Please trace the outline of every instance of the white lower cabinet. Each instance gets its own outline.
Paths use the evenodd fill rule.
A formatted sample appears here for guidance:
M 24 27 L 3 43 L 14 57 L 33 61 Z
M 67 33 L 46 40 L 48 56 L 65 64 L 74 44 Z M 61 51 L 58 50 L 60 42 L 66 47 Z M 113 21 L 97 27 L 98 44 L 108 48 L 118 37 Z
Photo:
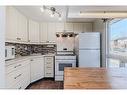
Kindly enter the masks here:
M 41 58 L 31 58 L 30 62 L 31 66 L 31 82 L 34 82 L 44 77 L 44 61 L 43 57 L 39 57 Z
M 40 57 L 31 57 L 27 59 L 23 60 L 18 60 L 10 62 L 6 62 L 6 64 L 10 64 L 11 65 L 6 65 L 6 88 L 9 89 L 25 89 L 29 84 L 45 77 L 54 77 L 54 57 L 52 56 L 42 56 Z
M 30 67 L 29 60 L 26 60 L 22 61 L 17 62 L 19 61 L 15 62 L 18 63 L 23 64 L 23 66 L 19 67 L 16 69 L 15 66 L 14 67 L 15 68 L 10 70 L 12 71 L 8 73 L 9 68 L 8 70 L 8 68 L 13 67 L 13 65 L 15 65 L 15 64 L 14 62 L 13 64 L 6 67 L 6 88 L 11 89 L 25 89 L 30 83 Z
M 52 56 L 47 56 L 45 57 L 44 58 L 45 68 L 44 72 L 45 70 L 45 72 L 44 76 L 47 77 L 54 77 L 54 57 Z

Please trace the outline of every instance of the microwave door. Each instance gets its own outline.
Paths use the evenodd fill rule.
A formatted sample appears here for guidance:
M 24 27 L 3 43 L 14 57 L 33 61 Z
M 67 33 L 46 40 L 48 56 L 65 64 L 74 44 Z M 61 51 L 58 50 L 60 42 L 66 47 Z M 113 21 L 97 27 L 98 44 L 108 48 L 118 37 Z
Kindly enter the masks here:
M 13 46 L 6 46 L 5 49 L 5 60 L 7 60 L 15 58 L 15 47 Z

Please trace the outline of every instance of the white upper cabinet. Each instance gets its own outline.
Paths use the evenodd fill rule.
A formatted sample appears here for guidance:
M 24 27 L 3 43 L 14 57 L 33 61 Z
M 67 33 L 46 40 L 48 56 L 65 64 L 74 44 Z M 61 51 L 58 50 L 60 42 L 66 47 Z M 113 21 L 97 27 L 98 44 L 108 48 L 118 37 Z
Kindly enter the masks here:
M 18 22 L 18 27 L 17 36 L 17 40 L 24 42 L 27 42 L 28 41 L 28 37 L 27 26 L 27 18 L 19 12 L 17 12 Z
M 5 32 L 6 36 L 6 42 L 21 42 L 25 43 L 30 42 L 28 43 L 33 43 L 37 44 L 41 42 L 42 43 L 55 43 L 56 41 L 56 32 L 72 32 L 76 33 L 83 32 L 92 32 L 92 23 L 68 23 L 60 22 L 54 23 L 48 22 L 50 23 L 46 22 L 46 23 L 44 22 L 40 23 L 33 20 L 29 20 L 19 11 L 14 7 L 7 7 L 6 10 L 6 34 Z
M 27 20 L 25 16 L 21 14 L 18 10 L 13 7 L 7 7 L 6 12 L 6 18 L 7 16 L 6 25 L 6 41 L 14 41 L 23 42 L 27 42 L 28 38 L 27 40 L 28 37 L 27 36 Z
M 67 32 L 73 32 L 73 23 L 65 23 L 64 26 L 64 30 Z
M 56 28 L 55 23 L 48 23 L 48 41 L 51 43 L 55 43 L 56 39 Z
M 56 24 L 54 23 L 40 23 L 40 42 L 45 43 L 55 43 L 56 39 Z
M 39 23 L 35 21 L 31 20 L 29 20 L 29 42 L 32 43 L 39 43 Z
M 40 23 L 40 42 L 44 42 L 44 43 L 48 41 L 48 24 L 46 23 Z
M 56 23 L 56 32 L 63 32 L 64 30 L 64 23 Z
M 18 24 L 17 20 L 18 18 L 17 17 L 16 10 L 12 7 L 7 7 L 6 12 L 6 20 L 7 18 L 6 23 L 6 41 L 16 41 L 17 39 L 17 22 Z
M 74 33 L 78 33 L 83 32 L 83 23 L 75 23 L 73 24 L 74 28 Z
M 83 32 L 92 32 L 92 23 L 84 23 L 83 30 Z

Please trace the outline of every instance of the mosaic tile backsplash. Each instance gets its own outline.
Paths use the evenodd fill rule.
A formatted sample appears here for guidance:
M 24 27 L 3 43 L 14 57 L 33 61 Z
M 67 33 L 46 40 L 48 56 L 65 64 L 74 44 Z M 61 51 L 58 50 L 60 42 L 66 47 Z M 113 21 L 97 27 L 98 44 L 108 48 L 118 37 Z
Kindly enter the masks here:
M 44 54 L 53 53 L 53 54 L 56 53 L 56 45 L 52 45 L 48 44 L 49 45 L 45 44 L 47 45 L 40 45 L 26 44 L 12 43 L 5 43 L 6 46 L 15 46 L 15 50 L 16 56 L 26 56 L 31 54 L 38 53 Z

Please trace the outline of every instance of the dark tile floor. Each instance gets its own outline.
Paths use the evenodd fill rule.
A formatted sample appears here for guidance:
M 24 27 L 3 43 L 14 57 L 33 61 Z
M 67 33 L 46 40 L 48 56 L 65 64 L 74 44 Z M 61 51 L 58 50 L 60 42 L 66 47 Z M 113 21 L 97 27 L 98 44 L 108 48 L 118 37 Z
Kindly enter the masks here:
M 59 81 L 54 81 L 54 79 L 42 79 L 38 81 L 29 85 L 26 89 L 63 89 L 63 82 Z

